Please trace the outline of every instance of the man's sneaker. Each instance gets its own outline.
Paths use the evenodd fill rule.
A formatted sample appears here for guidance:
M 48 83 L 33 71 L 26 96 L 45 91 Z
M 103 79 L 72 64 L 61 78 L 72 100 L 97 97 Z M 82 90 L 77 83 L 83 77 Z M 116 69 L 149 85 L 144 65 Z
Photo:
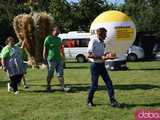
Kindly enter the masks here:
M 7 88 L 9 93 L 10 92 L 12 91 L 12 86 L 11 88 L 10 83 L 7 83 Z
M 62 91 L 66 92 L 70 91 L 71 88 L 67 87 L 63 87 L 65 88 L 62 88 Z
M 19 93 L 19 91 L 14 92 L 15 95 L 18 95 Z
M 47 92 L 51 92 L 51 86 L 47 86 Z
M 30 88 L 26 85 L 24 85 L 24 88 L 26 89 Z
M 94 102 L 87 102 L 88 107 L 93 107 L 96 106 L 92 103 Z
M 117 100 L 113 98 L 113 100 L 112 98 L 110 104 L 112 107 L 116 107 L 120 108 L 122 106 L 117 102 L 119 101 L 115 101 Z

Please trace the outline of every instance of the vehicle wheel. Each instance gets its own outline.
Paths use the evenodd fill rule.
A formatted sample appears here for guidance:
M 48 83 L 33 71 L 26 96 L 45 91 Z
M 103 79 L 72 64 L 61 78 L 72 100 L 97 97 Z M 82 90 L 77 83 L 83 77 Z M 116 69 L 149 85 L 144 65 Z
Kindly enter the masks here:
M 86 61 L 85 56 L 81 55 L 78 55 L 76 58 L 77 62 L 80 63 L 84 63 Z
M 138 59 L 136 54 L 130 54 L 127 56 L 127 60 L 130 61 L 137 61 L 137 59 Z

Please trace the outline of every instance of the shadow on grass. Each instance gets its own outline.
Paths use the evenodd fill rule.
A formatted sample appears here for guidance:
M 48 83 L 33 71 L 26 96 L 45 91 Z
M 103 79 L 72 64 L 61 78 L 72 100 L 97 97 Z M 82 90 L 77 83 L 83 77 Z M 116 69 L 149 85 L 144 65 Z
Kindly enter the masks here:
M 29 92 L 38 93 L 53 93 L 54 91 L 53 90 L 49 92 L 45 89 L 41 90 L 33 90 Z
M 142 107 L 140 108 L 149 107 L 160 107 L 160 102 L 156 103 L 144 103 L 140 104 L 132 103 L 134 104 L 123 103 L 119 103 L 121 104 L 121 108 L 132 109 L 136 107 Z M 101 105 L 101 104 L 100 103 L 100 105 Z
M 160 107 L 160 102 L 156 103 L 150 103 L 136 104 L 125 104 L 127 103 L 124 104 L 125 108 L 130 109 L 134 108 L 135 107 Z
M 49 92 L 45 89 L 43 90 L 33 90 L 30 92 L 39 93 L 49 93 L 60 92 L 64 92 L 62 90 L 58 89 L 53 89 L 50 91 Z
M 0 87 L 6 87 L 8 82 L 9 81 L 4 80 L 0 80 Z
M 123 84 L 121 85 L 114 85 L 114 88 L 120 90 L 134 90 L 138 89 L 145 90 L 156 88 L 160 88 L 160 86 L 148 84 Z
M 90 67 L 86 66 L 71 66 L 69 67 L 64 68 L 66 69 L 88 69 Z
M 148 84 L 121 84 L 117 85 L 114 85 L 114 89 L 119 90 L 138 90 L 136 89 L 144 90 L 148 90 L 156 88 L 160 89 L 160 86 Z M 88 91 L 90 87 L 90 84 L 66 84 L 66 86 L 71 87 L 71 91 L 70 89 L 69 93 L 75 93 L 84 91 Z M 44 92 L 48 92 L 45 90 L 46 86 L 47 85 L 39 85 L 33 84 L 35 85 L 29 85 L 33 87 L 36 86 L 40 86 L 44 88 L 44 90 L 34 90 L 30 92 L 38 92 L 36 93 L 40 92 L 38 93 Z M 52 89 L 54 89 L 50 92 L 62 91 L 61 90 L 56 88 L 55 90 L 54 87 L 54 86 L 59 87 L 59 86 L 57 83 L 56 85 L 52 85 Z M 105 89 L 107 88 L 103 85 L 102 85 L 98 87 L 97 91 L 107 90 Z
M 145 90 L 157 88 L 160 89 L 160 86 L 147 84 L 120 84 L 118 85 L 114 85 L 114 88 L 120 90 L 134 90 L 138 89 Z M 128 109 L 132 109 L 136 107 L 160 107 L 160 102 L 156 103 L 132 103 L 134 104 L 128 103 L 121 103 L 122 107 L 120 108 L 124 109 L 122 108 Z M 75 93 L 83 91 L 88 91 L 90 86 L 91 85 L 87 83 L 85 84 L 66 84 L 66 86 L 71 86 L 71 91 L 70 89 L 69 93 Z M 45 88 L 42 90 L 33 90 L 29 92 L 40 93 L 48 93 L 48 92 L 45 89 Z M 60 85 L 56 84 L 51 87 L 53 87 L 53 90 L 50 92 L 49 93 L 60 92 L 62 92 L 62 91 L 58 89 L 54 89 L 54 87 L 54 86 L 58 86 Z M 97 91 L 106 90 L 106 87 L 104 86 L 99 86 L 99 89 L 98 87 Z M 97 104 L 95 105 L 97 106 L 106 105 L 104 104 L 99 103 Z M 35 86 L 40 86 L 35 84 L 34 85 L 30 85 L 34 87 Z M 44 85 L 39 85 L 44 87 L 46 86 Z M 105 104 L 108 105 L 110 104 Z
M 144 68 L 140 69 L 129 69 L 127 70 L 132 71 L 143 70 L 141 71 L 145 70 L 143 71 L 147 70 L 145 71 L 149 70 L 148 71 L 160 70 L 160 68 Z
M 114 89 L 121 90 L 137 90 L 135 89 L 147 90 L 151 89 L 158 88 L 160 89 L 160 86 L 147 84 L 123 84 L 119 85 L 114 85 Z M 84 84 L 67 84 L 68 86 L 72 86 L 72 88 L 70 92 L 75 92 L 84 91 L 88 91 L 90 87 L 90 85 L 88 84 L 82 85 Z M 106 87 L 104 86 L 99 86 L 97 90 L 97 91 L 106 90 Z
M 142 107 L 140 108 L 149 107 L 160 107 L 160 103 L 146 103 L 138 104 L 134 103 L 132 104 L 124 103 L 120 103 L 120 106 L 117 108 L 124 109 L 132 109 L 136 107 Z M 99 106 L 109 105 L 110 107 L 110 104 L 105 104 L 97 103 L 94 105 Z

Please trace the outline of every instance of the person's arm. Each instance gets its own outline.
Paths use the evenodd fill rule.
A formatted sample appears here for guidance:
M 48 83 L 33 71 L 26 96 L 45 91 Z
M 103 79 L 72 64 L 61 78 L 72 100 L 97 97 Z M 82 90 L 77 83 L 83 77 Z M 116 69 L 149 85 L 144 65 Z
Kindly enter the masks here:
M 90 58 L 97 59 L 101 59 L 101 57 L 97 56 L 92 52 L 88 52 L 88 53 L 87 57 Z
M 64 46 L 61 42 L 60 52 L 64 55 Z
M 43 58 L 45 61 L 47 56 L 46 51 L 47 51 L 45 46 L 43 46 Z
M 111 52 L 109 52 L 105 53 L 106 60 L 107 59 L 115 59 L 116 58 L 116 54 Z
M 87 58 L 97 59 L 106 60 L 111 59 L 115 59 L 116 57 L 117 56 L 113 53 L 107 52 L 109 53 L 107 53 L 102 56 L 97 56 L 92 52 L 88 52 Z
M 8 49 L 4 47 L 1 52 L 1 62 L 2 68 L 5 72 L 6 70 L 6 58 L 8 57 L 8 53 L 9 53 Z
M 48 51 L 47 47 L 48 49 L 49 44 L 48 43 L 49 37 L 46 37 L 44 41 L 43 50 L 43 58 L 45 62 L 47 59 Z
M 21 48 L 23 49 L 27 47 L 26 40 L 24 40 L 23 42 L 22 40 Z
M 87 52 L 88 50 L 87 58 L 98 59 L 102 59 L 102 56 L 95 56 L 97 55 L 93 52 L 94 50 L 94 45 L 96 44 L 94 40 L 90 40 L 88 45 L 88 49 Z
M 97 59 L 106 60 L 111 59 L 109 57 L 104 55 L 102 56 L 96 56 L 94 53 L 90 52 L 89 52 L 87 56 L 89 58 Z
M 5 71 L 6 71 L 5 60 L 4 58 L 1 58 L 2 69 Z
M 1 59 L 2 68 L 5 72 L 6 70 L 6 64 L 5 61 L 6 63 L 6 58 L 5 57 L 6 53 L 3 52 L 3 48 L 2 50 Z
M 116 54 L 114 53 L 108 52 L 106 53 L 102 56 L 97 56 L 92 52 L 88 52 L 87 58 L 97 59 L 106 60 L 111 59 L 115 59 L 116 58 Z
M 27 60 L 30 56 L 30 55 L 27 49 L 27 44 L 26 40 L 24 40 L 21 45 L 21 49 L 23 49 L 25 53 L 23 54 L 26 54 L 27 58 Z
M 43 49 L 43 59 L 46 60 L 47 58 L 47 49 L 44 44 Z
M 88 56 L 88 58 L 99 59 L 103 60 L 114 59 L 116 58 L 116 54 L 114 53 L 109 52 L 105 54 L 102 56 L 97 56 L 92 52 L 88 52 L 87 58 Z

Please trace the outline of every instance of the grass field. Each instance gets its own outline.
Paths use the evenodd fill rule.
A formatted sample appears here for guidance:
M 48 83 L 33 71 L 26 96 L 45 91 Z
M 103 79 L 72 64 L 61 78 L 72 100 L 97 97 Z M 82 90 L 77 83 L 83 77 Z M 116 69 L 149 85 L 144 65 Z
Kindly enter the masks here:
M 52 81 L 53 86 L 53 92 L 47 93 L 45 90 L 47 70 L 29 69 L 28 72 L 27 77 L 30 88 L 28 90 L 24 90 L 21 84 L 20 90 L 20 94 L 17 96 L 12 93 L 8 93 L 6 86 L 8 78 L 7 78 L 5 73 L 0 69 L 0 120 L 134 120 L 134 113 L 137 109 L 142 108 L 160 108 L 160 61 L 155 61 L 153 62 L 144 62 L 128 63 L 129 70 L 125 71 L 111 71 L 109 72 L 113 82 L 115 88 L 116 96 L 119 102 L 127 104 L 127 107 L 123 109 L 117 108 L 111 108 L 108 104 L 109 102 L 107 93 L 105 89 L 103 81 L 100 78 L 99 84 L 99 88 L 95 95 L 94 103 L 96 104 L 96 107 L 89 109 L 86 105 L 86 100 L 88 89 L 90 85 L 90 78 L 89 63 L 82 64 L 72 63 L 67 63 L 67 67 L 65 70 L 65 81 L 67 85 L 73 87 L 69 93 L 64 93 L 59 90 L 60 86 L 56 78 Z

